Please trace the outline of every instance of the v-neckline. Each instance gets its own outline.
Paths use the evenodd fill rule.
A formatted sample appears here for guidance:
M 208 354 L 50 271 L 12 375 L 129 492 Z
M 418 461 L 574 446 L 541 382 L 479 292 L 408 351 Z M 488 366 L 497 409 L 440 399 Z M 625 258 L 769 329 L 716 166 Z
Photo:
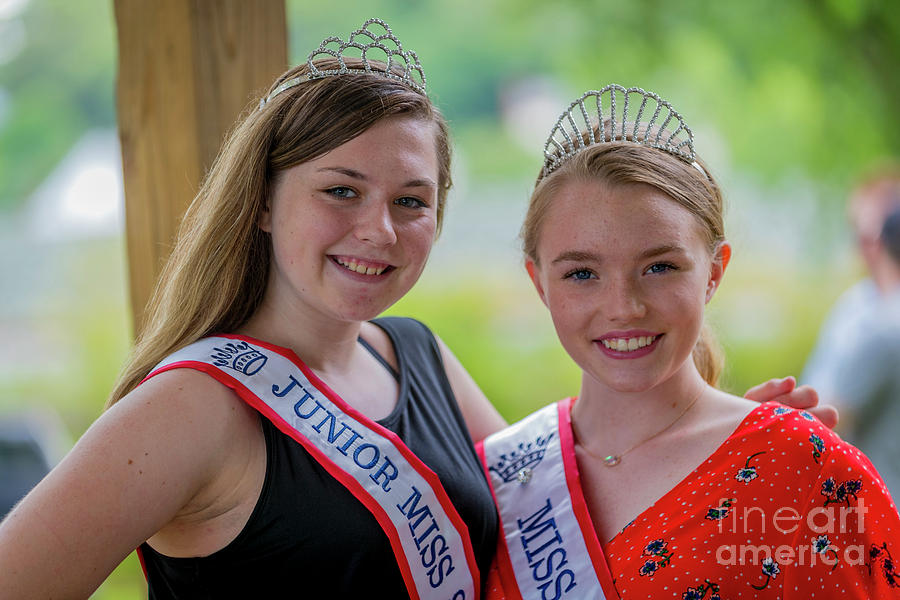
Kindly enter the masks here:
M 613 545 L 628 528 L 681 488 L 697 477 L 702 467 L 719 454 L 724 451 L 733 439 L 742 432 L 752 419 L 765 409 L 769 409 L 771 402 L 765 402 L 756 407 L 747 414 L 721 444 L 717 447 L 695 467 L 672 487 L 632 519 L 610 539 L 604 543 L 600 541 L 593 519 L 588 510 L 587 515 L 588 522 L 583 524 L 582 529 L 588 529 L 584 532 L 593 536 L 595 542 L 599 544 L 606 556 L 607 548 Z M 575 477 L 579 484 L 574 486 L 574 493 L 579 495 L 578 500 L 588 506 L 581 481 L 581 477 L 575 459 L 574 437 L 572 433 L 571 410 L 574 405 L 576 398 L 570 398 L 569 405 L 565 411 L 565 423 L 560 423 L 561 428 L 564 424 L 568 429 L 567 435 L 561 437 L 561 443 L 568 442 L 572 447 L 562 447 L 563 454 L 571 453 L 573 459 L 568 466 L 566 475 L 567 479 L 571 476 Z

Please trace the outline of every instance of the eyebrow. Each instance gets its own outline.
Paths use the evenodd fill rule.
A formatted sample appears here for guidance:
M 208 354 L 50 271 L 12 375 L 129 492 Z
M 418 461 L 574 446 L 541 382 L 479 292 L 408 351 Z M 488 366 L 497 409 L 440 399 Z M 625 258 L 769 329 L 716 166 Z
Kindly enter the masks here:
M 563 262 L 577 262 L 600 261 L 600 256 L 593 253 L 573 250 L 569 250 L 562 253 L 555 258 L 551 264 L 555 264 Z
M 366 175 L 356 170 L 344 167 L 320 167 L 317 172 L 335 172 L 362 181 L 368 181 L 369 179 Z M 422 178 L 406 181 L 401 187 L 407 188 L 410 187 L 437 187 L 437 184 L 429 178 Z
M 573 250 L 569 250 L 561 253 L 551 263 L 556 264 L 563 262 L 602 262 L 602 257 L 595 253 L 585 251 Z M 682 254 L 686 252 L 682 246 L 675 244 L 666 244 L 651 248 L 643 252 L 639 256 L 640 259 L 645 259 L 673 252 Z
M 674 252 L 683 254 L 687 251 L 682 246 L 675 244 L 666 244 L 649 249 L 641 254 L 639 258 L 648 258 Z

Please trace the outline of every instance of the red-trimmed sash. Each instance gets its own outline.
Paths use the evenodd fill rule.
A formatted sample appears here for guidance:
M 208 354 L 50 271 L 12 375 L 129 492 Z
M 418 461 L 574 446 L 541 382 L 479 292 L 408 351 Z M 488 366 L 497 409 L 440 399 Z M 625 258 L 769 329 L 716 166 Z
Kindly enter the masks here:
M 544 600 L 551 598 L 618 599 L 602 549 L 594 531 L 581 486 L 576 462 L 570 417 L 571 398 L 539 410 L 516 424 L 485 439 L 479 450 L 499 511 L 503 533 L 496 560 L 505 597 L 509 599 Z
M 396 435 L 348 405 L 311 371 L 292 351 L 244 336 L 223 335 L 202 339 L 176 352 L 157 365 L 147 378 L 174 368 L 191 368 L 205 372 L 233 390 L 280 429 L 299 443 L 334 477 L 370 510 L 388 536 L 411 599 L 477 600 L 479 592 L 479 574 L 467 528 L 455 509 L 437 477 Z

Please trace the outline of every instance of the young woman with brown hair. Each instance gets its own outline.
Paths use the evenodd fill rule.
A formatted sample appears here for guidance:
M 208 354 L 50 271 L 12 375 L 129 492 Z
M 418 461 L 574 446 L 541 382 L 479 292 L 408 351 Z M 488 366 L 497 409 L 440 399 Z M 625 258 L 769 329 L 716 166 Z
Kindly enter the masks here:
M 250 111 L 234 130 L 186 215 L 176 244 L 150 305 L 148 322 L 111 396 L 110 406 L 57 468 L 13 512 L 0 530 L 0 597 L 86 597 L 129 552 L 139 546 L 152 597 L 264 597 L 291 587 L 307 597 L 429 596 L 473 598 L 479 589 L 479 567 L 489 563 L 496 539 L 496 514 L 471 443 L 504 423 L 448 349 L 420 323 L 402 318 L 371 320 L 404 295 L 418 279 L 440 226 L 450 180 L 450 148 L 446 122 L 425 94 L 422 69 L 382 22 L 372 19 L 346 41 L 325 43 L 303 64 L 281 75 L 257 110 Z M 346 56 L 354 43 L 368 48 L 362 56 Z

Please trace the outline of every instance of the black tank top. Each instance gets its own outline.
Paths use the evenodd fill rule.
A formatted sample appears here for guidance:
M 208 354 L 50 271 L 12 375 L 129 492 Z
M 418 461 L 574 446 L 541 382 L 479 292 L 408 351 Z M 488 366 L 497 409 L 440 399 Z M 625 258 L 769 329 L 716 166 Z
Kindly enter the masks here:
M 258 502 L 242 532 L 226 547 L 204 558 L 174 558 L 162 555 L 143 543 L 141 550 L 148 579 L 149 599 L 194 598 L 387 598 L 407 598 L 406 588 L 389 542 L 373 515 L 348 491 L 328 473 L 299 445 L 262 417 L 267 453 L 266 475 Z M 439 478 L 468 529 L 480 570 L 486 574 L 495 547 L 498 521 L 492 498 L 448 380 L 436 341 L 425 325 L 408 318 L 387 317 L 373 321 L 389 335 L 398 358 L 400 393 L 394 412 L 377 422 L 394 432 Z M 372 352 L 390 370 L 388 363 Z

